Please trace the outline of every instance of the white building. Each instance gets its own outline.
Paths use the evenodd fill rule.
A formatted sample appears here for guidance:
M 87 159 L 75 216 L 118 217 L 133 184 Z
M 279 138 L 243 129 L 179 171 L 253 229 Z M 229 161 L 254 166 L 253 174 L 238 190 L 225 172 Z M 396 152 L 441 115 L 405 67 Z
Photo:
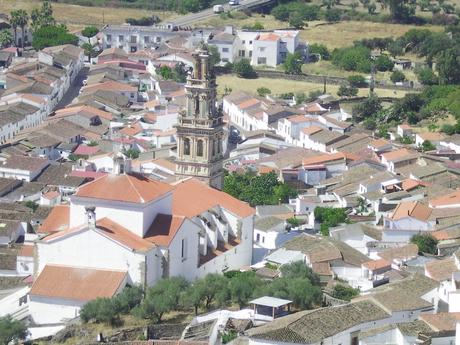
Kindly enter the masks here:
M 254 210 L 246 204 L 193 179 L 181 182 L 174 186 L 129 173 L 129 165 L 117 159 L 114 164 L 113 172 L 118 174 L 108 174 L 80 187 L 70 198 L 70 205 L 55 208 L 44 222 L 42 231 L 49 234 L 37 242 L 37 270 L 38 280 L 46 267 L 58 265 L 95 270 L 122 271 L 126 273 L 126 283 L 151 286 L 162 277 L 183 276 L 190 281 L 210 273 L 217 273 L 250 265 L 252 253 L 253 221 Z M 34 318 L 35 323 L 49 323 L 53 313 L 45 315 L 43 302 L 39 300 L 40 307 Z M 63 317 L 56 315 L 53 322 L 62 322 Z M 199 200 L 194 197 L 200 195 Z M 50 307 L 49 312 L 55 310 Z
M 34 157 L 22 156 L 11 156 L 6 159 L 0 162 L 0 177 L 9 178 L 31 182 L 51 163 L 46 159 Z

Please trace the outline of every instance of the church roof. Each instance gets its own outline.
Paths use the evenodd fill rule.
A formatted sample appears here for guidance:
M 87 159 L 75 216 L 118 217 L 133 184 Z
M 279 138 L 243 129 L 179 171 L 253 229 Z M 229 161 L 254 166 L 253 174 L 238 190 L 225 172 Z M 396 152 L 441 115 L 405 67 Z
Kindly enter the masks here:
M 174 188 L 168 184 L 158 181 L 152 180 L 146 177 L 136 174 L 124 174 L 118 175 L 110 174 L 99 178 L 80 187 L 75 194 L 76 196 L 81 197 L 136 203 L 147 203 L 164 195 L 171 191 Z
M 160 246 L 168 246 L 174 238 L 177 232 L 181 227 L 186 217 L 170 215 L 162 214 L 158 214 L 147 232 L 144 238 L 148 241 Z
M 193 178 L 181 182 L 177 184 L 173 193 L 173 214 L 188 217 L 194 217 L 216 206 L 220 206 L 238 216 L 244 218 L 255 214 L 255 209 L 251 207 L 245 202 L 239 200 L 225 193 L 213 188 L 198 180 Z

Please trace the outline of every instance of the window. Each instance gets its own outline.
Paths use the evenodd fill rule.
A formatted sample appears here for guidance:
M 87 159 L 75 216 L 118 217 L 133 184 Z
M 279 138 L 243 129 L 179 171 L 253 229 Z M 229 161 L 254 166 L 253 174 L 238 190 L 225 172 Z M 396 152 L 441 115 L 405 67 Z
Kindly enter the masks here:
M 197 143 L 197 156 L 202 157 L 203 155 L 204 148 L 203 141 L 204 140 L 198 140 Z
M 249 51 L 249 57 L 252 57 L 252 51 L 253 50 Z
M 261 52 L 264 52 L 266 47 L 260 47 L 257 49 Z
M 150 41 L 150 40 L 149 36 L 144 36 L 144 43 L 149 43 Z
M 249 41 L 249 44 L 252 45 L 253 41 Z
M 124 40 L 124 36 L 123 35 L 119 35 L 118 38 L 119 42 L 123 42 Z
M 239 50 L 239 55 L 238 53 L 239 57 L 245 57 L 245 50 Z
M 222 52 L 224 53 L 228 53 L 229 52 L 229 48 L 222 48 Z
M 266 242 L 265 241 L 265 236 L 263 236 L 262 239 L 262 243 Z
M 221 60 L 224 62 L 229 62 L 229 59 L 227 58 L 222 58 Z
M 111 45 L 110 44 L 106 44 L 106 49 L 110 49 L 111 47 Z
M 107 41 L 111 41 L 112 40 L 112 36 L 109 34 L 110 35 L 106 35 L 106 39 Z
M 185 138 L 184 141 L 184 155 L 190 155 L 190 140 L 189 138 Z
M 131 53 L 133 53 L 137 51 L 137 47 L 134 46 L 130 48 Z
M 130 43 L 137 43 L 137 37 L 135 36 L 130 36 Z
M 130 97 L 133 98 L 134 98 L 135 94 L 134 93 L 130 93 Z
M 161 42 L 161 37 L 156 37 L 156 42 Z
M 245 44 L 245 40 L 242 40 L 242 44 Z
M 260 234 L 257 234 L 256 237 L 256 242 L 259 242 L 260 240 Z
M 186 243 L 186 239 L 182 239 L 181 246 L 181 256 L 182 260 L 185 260 L 186 258 L 187 252 Z
M 259 57 L 257 60 L 257 64 L 261 65 L 262 64 L 266 64 L 266 57 Z

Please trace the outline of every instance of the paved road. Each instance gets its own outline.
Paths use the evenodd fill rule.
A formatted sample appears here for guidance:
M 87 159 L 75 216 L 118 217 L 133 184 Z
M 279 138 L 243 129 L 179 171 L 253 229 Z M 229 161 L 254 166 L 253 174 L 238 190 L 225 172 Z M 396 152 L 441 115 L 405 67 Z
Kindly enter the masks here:
M 213 16 L 218 16 L 214 13 L 212 8 L 197 12 L 198 13 L 193 13 L 176 18 L 171 22 L 179 26 L 183 26 L 190 25 L 196 22 L 209 18 Z M 231 6 L 227 4 L 224 5 L 224 10 L 227 11 L 240 8 L 256 6 L 254 5 L 259 4 L 267 3 L 273 0 L 240 0 L 240 5 L 236 6 Z
M 54 110 L 58 110 L 64 108 L 72 102 L 79 94 L 80 88 L 81 90 L 83 80 L 86 79 L 89 71 L 89 67 L 83 67 L 80 71 L 79 73 L 72 84 L 70 85 L 69 89 L 58 104 L 57 105 Z

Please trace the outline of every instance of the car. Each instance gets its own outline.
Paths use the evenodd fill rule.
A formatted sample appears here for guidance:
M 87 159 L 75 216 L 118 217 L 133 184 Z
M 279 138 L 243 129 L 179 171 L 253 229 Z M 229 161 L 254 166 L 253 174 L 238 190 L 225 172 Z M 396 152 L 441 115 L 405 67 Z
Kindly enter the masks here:
M 230 6 L 235 6 L 239 5 L 239 0 L 230 0 L 229 3 Z
M 219 5 L 214 5 L 213 8 L 213 12 L 216 14 L 224 12 L 224 8 L 223 5 L 217 4 Z

